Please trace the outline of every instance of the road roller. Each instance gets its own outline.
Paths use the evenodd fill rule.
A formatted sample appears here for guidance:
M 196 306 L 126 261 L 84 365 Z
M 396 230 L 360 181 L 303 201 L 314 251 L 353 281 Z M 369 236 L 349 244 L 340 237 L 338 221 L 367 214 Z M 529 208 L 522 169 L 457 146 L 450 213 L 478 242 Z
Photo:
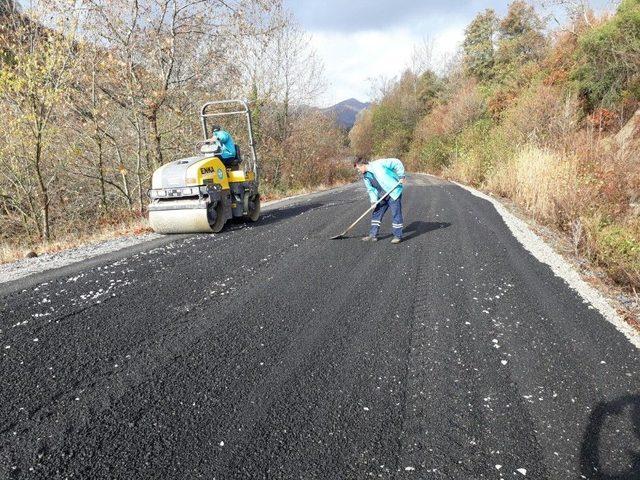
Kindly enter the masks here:
M 258 162 L 254 140 L 251 114 L 247 100 L 221 100 L 204 103 L 200 111 L 200 121 L 204 139 L 196 144 L 194 156 L 173 161 L 158 168 L 152 176 L 152 187 L 148 192 L 150 202 L 148 209 L 150 226 L 155 232 L 167 234 L 179 233 L 220 232 L 230 218 L 243 218 L 255 223 L 260 218 L 260 204 Z M 235 158 L 222 158 L 220 144 L 210 130 L 213 117 L 240 116 L 242 125 L 246 126 L 249 154 L 243 155 L 237 142 Z

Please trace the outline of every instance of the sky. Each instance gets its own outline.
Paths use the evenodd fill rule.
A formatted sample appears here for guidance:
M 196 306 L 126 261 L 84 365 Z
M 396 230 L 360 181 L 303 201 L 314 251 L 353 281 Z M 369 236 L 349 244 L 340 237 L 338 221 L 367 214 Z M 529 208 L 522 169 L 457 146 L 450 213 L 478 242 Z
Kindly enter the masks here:
M 500 16 L 506 12 L 509 2 L 493 0 L 284 0 L 296 19 L 311 36 L 311 42 L 324 64 L 327 83 L 326 93 L 318 100 L 319 106 L 327 106 L 352 97 L 366 102 L 371 99 L 372 81 L 382 78 L 389 79 L 397 76 L 411 64 L 415 45 L 431 45 L 433 67 L 440 70 L 458 49 L 463 39 L 465 28 L 477 13 L 492 7 Z M 590 3 L 598 10 L 611 7 L 610 0 L 594 0 Z

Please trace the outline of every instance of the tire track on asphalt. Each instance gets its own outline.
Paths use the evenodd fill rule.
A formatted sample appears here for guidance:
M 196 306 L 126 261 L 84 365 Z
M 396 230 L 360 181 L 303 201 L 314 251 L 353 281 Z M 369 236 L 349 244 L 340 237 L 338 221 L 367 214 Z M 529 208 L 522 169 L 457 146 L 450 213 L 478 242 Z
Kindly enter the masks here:
M 478 310 L 474 295 L 480 296 L 484 284 L 474 272 L 482 272 L 481 262 L 487 260 L 473 254 L 475 247 L 465 229 L 461 227 L 465 218 L 461 205 L 451 205 L 446 189 L 436 187 L 433 193 L 429 217 L 442 208 L 451 213 L 448 218 L 456 232 L 434 232 L 425 244 L 417 285 L 413 338 L 410 361 L 411 376 L 407 388 L 410 401 L 407 411 L 411 414 L 404 431 L 403 457 L 397 478 L 411 478 L 417 474 L 421 478 L 496 478 L 510 475 L 524 464 L 535 478 L 546 478 L 535 437 L 527 435 L 532 425 L 530 421 L 518 426 L 511 424 L 510 418 L 527 418 L 528 414 L 511 380 L 489 365 L 500 365 L 500 357 L 491 336 L 490 322 L 486 314 Z M 455 243 L 442 243 L 452 237 L 456 239 Z M 499 436 L 494 435 L 496 430 L 503 433 Z
M 138 359 L 123 370 L 110 370 L 94 373 L 90 381 L 82 380 L 67 384 L 65 388 L 44 399 L 37 405 L 30 407 L 28 418 L 17 420 L 5 426 L 3 430 L 5 436 L 1 450 L 6 451 L 6 447 L 12 443 L 15 437 L 12 432 L 17 431 L 21 435 L 27 432 L 48 431 L 55 430 L 58 419 L 52 416 L 51 412 L 66 410 L 80 392 L 84 398 L 87 391 L 100 392 L 101 399 L 91 397 L 91 401 L 102 406 L 89 417 L 74 415 L 81 424 L 88 424 L 89 418 L 101 415 L 100 411 L 108 411 L 111 406 L 128 391 L 144 382 L 149 382 L 152 371 L 175 362 L 179 355 L 175 355 L 188 346 L 195 348 L 206 332 L 215 326 L 207 321 L 207 309 L 211 299 L 204 295 L 199 301 L 194 302 L 190 300 L 178 306 L 174 306 L 176 312 L 164 319 L 165 327 L 151 338 L 138 345 L 129 355 Z M 228 309 L 229 305 L 242 303 L 242 292 L 248 290 L 268 276 L 268 272 L 278 260 L 297 247 L 294 242 L 302 242 L 308 235 L 303 231 L 295 228 L 292 242 L 270 254 L 267 262 L 255 262 L 256 267 L 240 276 L 235 277 L 236 284 L 233 295 L 226 295 L 221 303 L 219 296 L 216 300 L 216 309 Z M 37 325 L 32 332 L 39 332 L 53 322 L 58 324 L 66 319 L 71 321 L 77 316 L 93 309 L 99 311 L 110 306 L 108 301 L 101 301 L 70 311 L 43 324 Z M 300 215 L 315 211 L 317 215 L 328 206 L 320 205 L 305 210 L 283 222 L 275 223 L 272 227 L 262 231 L 262 235 L 272 235 L 276 229 L 287 231 L 289 223 L 300 223 Z M 208 242 L 211 237 L 193 239 L 187 243 L 203 244 Z M 154 250 L 141 255 L 137 254 L 141 262 L 154 256 Z M 227 236 L 238 235 L 245 228 L 236 228 L 227 233 Z M 226 277 L 227 272 L 223 272 L 219 278 L 222 282 Z M 164 248 L 155 249 L 162 255 Z M 146 279 L 144 283 L 151 284 L 152 279 Z M 144 284 L 138 284 L 137 288 L 144 288 Z M 254 255 L 263 255 L 258 250 Z M 220 241 L 224 237 L 212 239 Z M 190 314 L 189 318 L 185 318 L 185 314 Z

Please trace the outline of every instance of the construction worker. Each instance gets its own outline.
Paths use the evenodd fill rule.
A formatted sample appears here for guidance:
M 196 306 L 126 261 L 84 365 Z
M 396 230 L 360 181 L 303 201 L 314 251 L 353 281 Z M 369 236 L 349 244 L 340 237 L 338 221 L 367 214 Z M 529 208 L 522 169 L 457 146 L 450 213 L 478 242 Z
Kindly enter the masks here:
M 217 140 L 220 145 L 220 151 L 219 155 L 223 161 L 227 160 L 236 159 L 237 155 L 236 147 L 233 139 L 231 135 L 226 131 L 221 129 L 221 127 L 217 125 L 213 127 L 212 139 Z
M 354 167 L 362 176 L 372 204 L 374 204 L 388 192 L 392 190 L 388 196 L 377 205 L 372 214 L 370 234 L 362 238 L 363 241 L 376 241 L 382 219 L 386 211 L 390 208 L 393 216 L 392 223 L 393 238 L 390 243 L 396 244 L 401 243 L 403 234 L 402 197 L 403 185 L 405 181 L 405 172 L 403 164 L 399 159 L 393 158 L 381 159 L 370 162 L 362 158 L 357 158 Z M 401 183 L 394 188 L 399 181 Z

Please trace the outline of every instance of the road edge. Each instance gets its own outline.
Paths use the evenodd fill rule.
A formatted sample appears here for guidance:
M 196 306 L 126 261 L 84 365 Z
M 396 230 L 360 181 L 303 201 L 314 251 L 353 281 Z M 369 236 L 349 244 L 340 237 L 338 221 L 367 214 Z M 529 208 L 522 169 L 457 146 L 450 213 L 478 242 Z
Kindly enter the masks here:
M 40 256 L 33 259 L 22 259 L 9 263 L 0 265 L 0 295 L 37 283 L 49 281 L 59 276 L 62 272 L 72 274 L 86 267 L 90 268 L 105 262 L 121 258 L 147 250 L 163 246 L 171 243 L 197 234 L 185 234 L 165 235 L 153 233 L 120 237 Z M 262 203 L 264 212 L 294 204 L 299 201 L 310 200 L 320 195 L 350 187 L 354 183 L 347 183 L 324 189 L 317 190 L 312 192 L 294 195 Z M 20 273 L 20 270 L 31 262 L 39 262 L 43 264 L 35 268 Z M 70 258 L 60 259 L 66 255 Z M 48 263 L 55 258 L 55 262 Z M 2 266 L 6 269 L 4 273 Z
M 579 272 L 566 260 L 539 236 L 531 230 L 527 223 L 513 214 L 498 200 L 469 186 L 450 180 L 449 182 L 492 204 L 518 242 L 540 262 L 549 266 L 555 275 L 561 278 L 587 302 L 599 311 L 601 315 L 629 340 L 640 351 L 640 334 L 621 317 L 603 294 L 583 280 Z

